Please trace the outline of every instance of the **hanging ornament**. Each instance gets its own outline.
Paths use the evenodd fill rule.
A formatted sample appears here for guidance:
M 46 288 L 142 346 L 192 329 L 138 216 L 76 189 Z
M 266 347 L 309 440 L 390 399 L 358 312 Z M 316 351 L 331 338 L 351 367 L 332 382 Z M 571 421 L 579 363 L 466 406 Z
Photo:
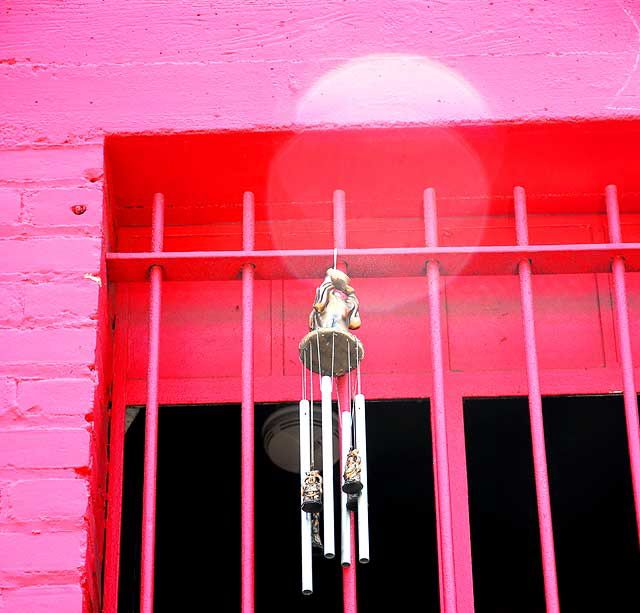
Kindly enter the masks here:
M 322 478 L 319 470 L 310 470 L 305 473 L 304 482 L 302 488 L 302 510 L 308 513 L 318 513 L 322 508 Z
M 363 487 L 361 480 L 361 459 L 360 454 L 357 448 L 352 448 L 347 455 L 343 478 L 344 482 L 342 489 L 345 493 L 354 495 L 360 493 Z
M 309 317 L 309 331 L 299 344 L 299 355 L 303 366 L 302 375 L 303 398 L 300 404 L 300 443 L 302 550 L 302 585 L 304 594 L 312 594 L 312 549 L 323 550 L 325 558 L 335 558 L 335 538 L 333 492 L 333 416 L 332 397 L 335 377 L 348 376 L 349 410 L 344 409 L 341 418 L 343 443 L 342 448 L 341 503 L 342 565 L 351 564 L 350 543 L 350 513 L 357 510 L 358 526 L 359 560 L 364 563 L 369 561 L 368 502 L 366 487 L 366 428 L 364 420 L 364 399 L 360 387 L 360 363 L 364 355 L 363 343 L 350 331 L 360 328 L 359 302 L 348 275 L 335 267 L 335 261 L 333 267 L 328 269 L 324 279 L 316 291 L 314 304 Z M 321 401 L 322 468 L 316 467 L 313 455 L 314 427 L 313 411 L 314 372 L 318 376 Z M 353 394 L 350 372 L 357 368 L 357 394 Z M 320 519 L 322 515 L 323 538 L 320 537 Z

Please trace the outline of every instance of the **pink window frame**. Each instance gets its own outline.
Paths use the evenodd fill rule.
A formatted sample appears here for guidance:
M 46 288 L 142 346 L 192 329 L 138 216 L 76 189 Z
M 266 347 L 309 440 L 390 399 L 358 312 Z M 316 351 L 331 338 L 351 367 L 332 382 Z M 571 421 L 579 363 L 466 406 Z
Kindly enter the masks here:
M 344 197 L 339 191 L 334 194 L 334 239 L 353 276 L 381 276 L 426 275 L 432 364 L 431 403 L 441 612 L 449 613 L 474 611 L 463 420 L 464 397 L 528 394 L 546 605 L 549 612 L 559 612 L 559 606 L 541 395 L 609 393 L 613 373 L 607 371 L 598 378 L 591 370 L 541 378 L 537 355 L 531 275 L 538 273 L 612 273 L 615 301 L 615 332 L 619 342 L 624 402 L 637 528 L 640 537 L 640 435 L 625 281 L 625 269 L 640 270 L 640 243 L 622 243 L 616 186 L 610 185 L 604 191 L 610 242 L 597 244 L 529 245 L 525 192 L 518 186 L 514 190 L 517 244 L 513 246 L 437 247 L 436 192 L 430 188 L 424 191 L 425 248 L 347 249 Z M 141 253 L 107 253 L 109 281 L 148 280 L 150 289 L 145 462 L 141 603 L 141 613 L 153 612 L 153 589 L 159 337 L 163 277 L 175 280 L 229 279 L 242 270 L 241 562 L 241 611 L 254 612 L 254 453 L 253 296 L 254 278 L 279 279 L 287 277 L 286 260 L 297 259 L 296 273 L 306 270 L 312 278 L 334 254 L 327 249 L 254 251 L 254 201 L 251 193 L 245 193 L 243 204 L 243 247 L 242 251 L 195 252 L 162 252 L 164 198 L 159 193 L 153 198 L 152 251 Z M 517 274 L 519 278 L 527 373 L 515 371 L 499 380 L 467 373 L 460 377 L 444 368 L 443 349 L 446 322 L 441 316 L 443 297 L 443 275 L 458 273 L 460 260 L 467 260 L 465 274 Z M 117 328 L 114 359 L 114 385 L 110 455 L 109 510 L 107 521 L 104 612 L 116 613 L 117 607 L 125 416 L 128 400 L 126 391 L 127 323 Z M 344 612 L 357 612 L 356 566 L 343 569 Z M 403 395 L 422 397 L 427 383 L 409 381 Z

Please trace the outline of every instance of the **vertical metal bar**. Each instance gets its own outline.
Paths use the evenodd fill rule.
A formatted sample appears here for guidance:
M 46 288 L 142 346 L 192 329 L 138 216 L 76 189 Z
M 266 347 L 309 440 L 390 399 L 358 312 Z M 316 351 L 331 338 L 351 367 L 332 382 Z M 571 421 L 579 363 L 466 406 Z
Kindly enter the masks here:
M 555 552 L 548 478 L 541 395 L 540 389 L 533 303 L 531 262 L 524 260 L 519 263 L 518 270 L 520 279 L 521 303 L 524 330 L 530 416 L 534 467 L 543 570 L 545 597 L 548 613 L 556 613 L 560 611 L 557 583 Z M 515 187 L 514 192 L 517 244 L 522 246 L 528 244 L 528 230 L 525 192 L 522 187 Z
M 158 395 L 160 324 L 162 293 L 162 268 L 156 265 L 150 268 L 150 296 L 147 392 L 145 423 L 144 475 L 143 496 L 141 565 L 141 613 L 152 613 L 154 596 L 155 542 L 156 508 L 157 448 L 158 434 Z M 161 252 L 163 247 L 164 205 L 164 198 L 162 194 L 154 194 L 152 217 L 152 252 Z
M 253 373 L 254 353 L 254 294 L 254 265 L 246 262 L 242 268 L 242 397 L 241 420 L 241 612 L 246 613 L 253 613 L 255 598 L 255 579 L 254 556 L 255 543 L 254 512 L 254 381 Z M 243 198 L 243 250 L 249 251 L 253 250 L 255 237 L 255 209 L 253 193 L 245 192 Z
M 347 245 L 346 236 L 346 211 L 345 194 L 343 190 L 335 190 L 333 196 L 333 222 L 334 246 L 338 249 L 345 249 Z M 343 613 L 357 613 L 356 565 L 352 559 L 350 565 L 343 568 Z M 337 389 L 340 411 L 350 413 L 348 381 L 346 376 L 337 378 Z M 349 523 L 351 544 L 350 548 L 353 555 L 355 549 L 355 523 L 353 514 L 349 513 Z M 346 265 L 342 262 L 338 262 L 337 267 L 346 272 Z M 338 419 L 340 439 L 341 441 L 343 436 L 341 424 L 342 420 Z
M 469 517 L 467 468 L 466 463 L 466 446 L 464 426 L 464 399 L 461 391 L 453 382 L 445 378 L 445 395 L 447 426 L 447 446 L 449 473 L 450 477 L 453 545 L 454 551 L 456 602 L 457 610 L 461 613 L 474 613 L 473 573 Z M 447 338 L 446 320 L 443 320 L 443 337 Z M 447 348 L 445 344 L 443 360 L 447 364 Z
M 347 244 L 346 235 L 346 201 L 345 192 L 342 190 L 335 190 L 333 194 L 333 225 L 334 247 L 338 249 L 345 249 Z
M 455 570 L 453 554 L 453 525 L 451 513 L 451 487 L 449 479 L 449 463 L 447 451 L 447 429 L 446 410 L 444 398 L 444 366 L 442 356 L 442 326 L 440 318 L 440 269 L 436 260 L 428 260 L 427 265 L 427 282 L 429 301 L 429 328 L 431 335 L 431 357 L 433 372 L 433 392 L 431 408 L 433 423 L 435 477 L 438 503 L 436 507 L 440 550 L 439 555 L 442 577 L 442 586 L 443 592 L 440 596 L 440 608 L 445 613 L 454 613 L 456 609 L 456 597 Z M 424 192 L 424 209 L 425 241 L 428 247 L 438 247 L 438 228 L 436 206 L 436 194 L 434 188 L 427 188 Z
M 433 482 L 435 489 L 436 525 L 436 545 L 438 549 L 438 586 L 441 603 L 441 609 L 444 609 L 445 593 L 442 571 L 443 564 L 442 545 L 440 535 L 440 500 L 438 496 L 438 465 L 435 460 L 436 456 L 436 440 L 435 433 L 436 429 L 434 417 L 435 413 L 434 407 L 431 406 L 430 414 L 431 418 L 431 452 L 433 460 Z M 423 197 L 423 213 L 425 245 L 438 245 L 437 215 L 435 196 L 435 190 L 430 187 L 425 190 Z
M 344 511 L 347 495 L 341 492 L 341 517 L 347 516 L 347 524 L 349 532 L 349 565 L 342 568 L 343 580 L 343 609 L 344 613 L 357 613 L 357 596 L 356 573 L 356 566 L 354 558 L 354 553 L 356 549 L 355 542 L 355 522 L 353 513 Z M 339 431 L 340 435 L 340 448 L 341 450 L 345 442 L 349 445 L 349 439 L 350 432 L 344 432 L 342 427 L 344 418 L 350 423 L 350 412 L 348 379 L 346 375 L 337 379 L 337 386 L 341 418 L 338 422 L 340 425 Z M 344 468 L 341 462 L 341 475 Z
M 638 406 L 634 378 L 634 372 L 629 325 L 629 319 L 625 278 L 625 264 L 621 255 L 613 258 L 612 267 L 614 286 L 617 333 L 620 345 L 620 354 L 623 378 L 623 392 L 633 491 L 638 535 L 640 540 L 640 430 L 638 418 Z M 605 191 L 609 236 L 610 243 L 622 243 L 622 238 L 616 185 L 608 185 Z

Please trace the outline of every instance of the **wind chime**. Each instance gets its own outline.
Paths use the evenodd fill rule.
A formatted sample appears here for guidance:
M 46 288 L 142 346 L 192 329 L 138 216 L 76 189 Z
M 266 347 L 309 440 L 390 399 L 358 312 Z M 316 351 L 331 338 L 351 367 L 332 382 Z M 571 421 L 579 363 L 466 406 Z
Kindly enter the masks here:
M 361 391 L 360 363 L 365 352 L 360 340 L 349 331 L 360 328 L 359 303 L 349 277 L 337 268 L 334 256 L 334 267 L 327 270 L 325 278 L 316 291 L 315 300 L 309 319 L 309 331 L 299 344 L 299 354 L 302 365 L 302 399 L 299 406 L 300 414 L 301 539 L 302 569 L 302 593 L 307 595 L 313 593 L 312 564 L 312 551 L 322 552 L 325 558 L 335 558 L 333 464 L 333 439 L 332 398 L 336 377 L 347 377 L 349 408 L 340 407 L 340 397 L 337 395 L 341 432 L 341 510 L 341 562 L 343 566 L 351 565 L 351 513 L 357 512 L 358 530 L 358 557 L 361 563 L 369 562 L 368 510 L 365 399 Z M 318 465 L 314 456 L 314 374 L 318 376 L 321 399 L 321 418 L 322 462 Z M 352 387 L 352 372 L 355 368 L 355 375 Z M 319 528 L 322 520 L 322 536 Z

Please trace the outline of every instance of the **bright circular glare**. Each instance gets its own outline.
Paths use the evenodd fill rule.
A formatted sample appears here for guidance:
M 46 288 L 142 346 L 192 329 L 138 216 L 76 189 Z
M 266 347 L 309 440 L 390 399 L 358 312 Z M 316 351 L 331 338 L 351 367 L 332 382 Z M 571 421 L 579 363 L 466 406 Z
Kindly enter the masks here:
M 462 77 L 453 70 L 439 62 L 421 56 L 400 54 L 373 54 L 350 60 L 319 78 L 306 92 L 297 105 L 296 123 L 304 125 L 348 125 L 394 123 L 435 123 L 465 120 L 478 120 L 490 118 L 490 112 L 482 96 Z

